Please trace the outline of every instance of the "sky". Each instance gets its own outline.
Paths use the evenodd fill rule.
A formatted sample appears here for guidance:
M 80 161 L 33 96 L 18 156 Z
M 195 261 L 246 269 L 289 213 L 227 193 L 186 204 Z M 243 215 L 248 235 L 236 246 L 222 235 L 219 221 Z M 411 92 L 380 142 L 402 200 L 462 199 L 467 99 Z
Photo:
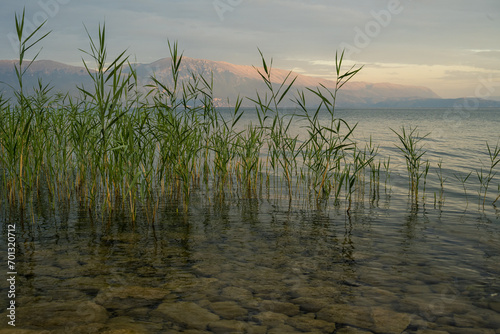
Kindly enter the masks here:
M 272 58 L 274 67 L 290 70 L 303 74 L 330 79 L 335 79 L 335 53 L 344 50 L 344 64 L 347 70 L 351 65 L 364 66 L 354 80 L 370 82 L 388 82 L 398 84 L 426 86 L 443 98 L 474 97 L 500 97 L 500 0 L 233 0 L 41 0 L 2 0 L 0 4 L 0 59 L 17 59 L 17 47 L 15 40 L 15 15 L 26 9 L 26 30 L 29 34 L 36 25 L 46 20 L 39 36 L 51 30 L 50 35 L 28 53 L 26 59 L 32 57 L 42 47 L 39 59 L 49 59 L 73 65 L 82 65 L 83 50 L 90 50 L 86 28 L 93 38 L 97 38 L 99 24 L 105 23 L 108 53 L 110 58 L 126 50 L 133 62 L 148 63 L 169 56 L 167 41 L 177 42 L 186 57 L 228 62 L 243 65 L 261 65 L 259 49 L 268 61 Z

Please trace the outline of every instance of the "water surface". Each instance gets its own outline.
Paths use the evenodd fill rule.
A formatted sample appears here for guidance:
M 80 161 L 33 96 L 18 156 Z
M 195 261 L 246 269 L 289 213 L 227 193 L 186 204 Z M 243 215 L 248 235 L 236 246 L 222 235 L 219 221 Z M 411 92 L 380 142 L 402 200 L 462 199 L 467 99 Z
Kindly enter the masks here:
M 480 168 L 486 157 L 486 141 L 494 146 L 499 138 L 500 110 L 479 110 L 456 114 L 443 110 L 340 110 L 337 115 L 358 126 L 354 135 L 360 142 L 372 139 L 380 148 L 380 158 L 391 156 L 392 166 L 388 187 L 382 185 L 374 198 L 369 191 L 356 199 L 348 214 L 344 205 L 315 207 L 302 198 L 291 203 L 272 193 L 252 198 L 231 197 L 221 204 L 207 199 L 206 193 L 194 194 L 188 212 L 183 212 L 176 203 L 162 203 L 157 220 L 153 224 L 141 219 L 134 224 L 118 211 L 108 218 L 95 220 L 75 202 L 66 207 L 40 202 L 32 216 L 3 209 L 1 252 L 6 255 L 7 225 L 16 223 L 17 230 L 16 329 L 32 330 L 26 333 L 289 333 L 300 332 L 333 333 L 500 333 L 500 212 L 490 203 L 498 193 L 495 179 L 485 208 L 478 204 L 477 181 L 472 176 L 467 184 L 468 197 L 454 175 Z M 416 206 L 409 201 L 404 161 L 397 158 L 396 137 L 389 128 L 398 129 L 402 126 L 417 126 L 421 134 L 430 133 L 424 141 L 432 170 L 429 176 L 427 198 Z M 440 202 L 433 200 L 440 190 L 437 164 L 440 160 L 446 180 Z M 0 325 L 0 333 L 16 333 L 7 323 L 5 310 Z M 6 296 L 9 285 L 2 278 L 2 296 Z M 7 299 L 2 297 L 2 309 L 7 310 Z M 298 122 L 295 131 L 302 131 Z

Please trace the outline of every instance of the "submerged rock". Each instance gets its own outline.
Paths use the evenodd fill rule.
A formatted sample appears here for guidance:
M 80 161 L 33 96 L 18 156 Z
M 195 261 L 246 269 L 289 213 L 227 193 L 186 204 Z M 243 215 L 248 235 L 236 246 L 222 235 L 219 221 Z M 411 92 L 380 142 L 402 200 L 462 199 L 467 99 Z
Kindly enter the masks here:
M 328 322 L 323 320 L 315 319 L 313 314 L 308 314 L 306 315 L 301 315 L 290 318 L 286 320 L 287 323 L 295 328 L 305 332 L 316 331 L 323 333 L 331 333 L 335 331 L 336 327 L 335 323 Z
M 246 327 L 247 329 L 247 324 L 244 322 L 233 320 L 221 320 L 209 323 L 208 328 L 210 331 L 218 334 L 241 333 L 245 333 Z
M 284 314 L 288 316 L 292 316 L 296 315 L 300 313 L 298 305 L 286 302 L 283 302 L 271 300 L 263 300 L 260 304 L 260 308 L 261 310 Z
M 466 328 L 458 327 L 455 326 L 451 327 L 447 327 L 442 328 L 442 330 L 436 330 L 435 329 L 436 333 L 432 332 L 429 332 L 429 334 L 441 334 L 441 331 L 445 333 L 454 334 L 496 334 L 500 333 L 500 332 L 497 328 L 496 332 L 494 329 L 483 328 L 477 327 L 470 327 Z M 419 332 L 417 332 L 417 334 L 422 334 Z M 426 334 L 428 333 L 422 332 Z
M 374 324 L 374 328 L 375 332 L 387 333 L 391 333 L 398 334 L 402 332 L 409 326 L 411 318 L 409 314 L 400 313 L 380 307 L 376 307 L 372 309 L 371 316 L 373 320 Z
M 221 295 L 223 298 L 239 301 L 248 301 L 248 300 L 253 298 L 252 292 L 248 290 L 243 288 L 235 287 L 227 287 L 222 290 Z
M 108 318 L 108 314 L 105 308 L 91 301 L 79 301 L 81 302 L 51 303 L 39 303 L 26 307 L 19 307 L 18 312 L 19 320 L 23 325 L 44 328 L 42 329 L 67 327 L 72 327 L 83 324 L 98 323 L 102 323 L 106 322 Z
M 98 278 L 81 276 L 83 277 L 77 277 L 64 280 L 60 284 L 61 287 L 70 288 L 83 291 L 87 293 L 96 293 L 107 286 L 106 282 L 103 280 Z
M 266 334 L 267 332 L 267 326 L 252 324 L 248 324 L 246 331 L 247 334 Z
M 340 290 L 334 287 L 309 287 L 300 287 L 292 290 L 290 293 L 293 298 L 305 297 L 310 298 L 332 298 L 337 297 L 341 294 Z
M 270 327 L 276 327 L 284 324 L 285 322 L 289 317 L 283 314 L 266 311 L 268 312 L 263 312 L 253 316 L 252 319 L 260 324 Z
M 324 320 L 330 322 L 334 322 L 338 324 L 344 324 L 369 330 L 372 330 L 378 333 L 399 334 L 405 330 L 409 326 L 411 319 L 410 314 L 400 313 L 380 307 L 376 307 L 372 308 L 368 307 L 345 305 L 344 304 L 326 307 L 317 313 L 318 319 Z
M 340 304 L 329 306 L 324 308 L 317 313 L 317 318 L 331 323 L 344 324 L 362 328 L 369 329 L 373 326 L 373 322 L 371 318 L 371 310 L 367 307 L 363 307 Z
M 374 306 L 379 305 L 385 305 L 392 304 L 398 302 L 399 298 L 396 294 L 390 291 L 376 287 L 366 286 L 362 286 L 357 289 L 358 293 L 360 292 L 366 299 L 366 301 L 374 305 Z
M 418 330 L 416 334 L 449 334 L 449 332 L 440 330 L 424 329 L 422 330 Z
M 495 311 L 495 312 L 500 313 L 500 301 L 493 301 L 489 303 L 490 310 L 491 309 Z
M 335 333 L 338 334 L 368 334 L 373 333 L 373 332 L 361 329 L 348 326 L 346 327 L 345 327 L 336 331 Z
M 107 330 L 100 333 L 105 334 L 146 334 L 149 332 L 143 331 L 138 331 L 134 329 L 109 329 L 111 330 Z
M 298 305 L 299 305 L 300 309 L 301 309 L 306 312 L 313 312 L 313 313 L 317 312 L 326 307 L 332 304 L 331 300 L 319 298 L 301 297 L 298 297 L 300 298 L 293 299 L 292 302 Z
M 142 307 L 149 305 L 153 305 L 161 301 L 169 292 L 168 290 L 157 288 L 150 288 L 138 286 L 123 286 L 121 287 L 108 287 L 99 291 L 98 295 L 94 299 L 95 302 L 109 309 L 122 309 Z
M 298 333 L 302 333 L 302 331 L 297 330 L 294 328 L 288 325 L 281 325 L 279 326 L 271 329 L 266 333 L 271 334 L 281 334 Z
M 235 319 L 243 317 L 248 314 L 248 310 L 240 306 L 236 302 L 232 301 L 225 301 L 223 302 L 218 302 L 212 303 L 208 306 L 214 313 L 226 319 Z
M 195 303 L 191 302 L 179 302 L 175 303 L 164 303 L 158 306 L 154 313 L 160 313 L 165 319 L 185 328 L 204 330 L 207 328 L 208 324 L 220 320 L 220 317 L 206 309 L 201 307 Z
M 47 330 L 34 330 L 22 329 L 18 329 L 12 328 L 14 329 L 0 329 L 0 334 L 51 334 L 51 332 Z
M 72 326 L 66 326 L 62 329 L 51 332 L 51 334 L 64 334 L 68 333 L 75 334 L 94 334 L 102 333 L 107 328 L 105 324 L 101 323 L 91 323 L 89 324 L 80 325 Z

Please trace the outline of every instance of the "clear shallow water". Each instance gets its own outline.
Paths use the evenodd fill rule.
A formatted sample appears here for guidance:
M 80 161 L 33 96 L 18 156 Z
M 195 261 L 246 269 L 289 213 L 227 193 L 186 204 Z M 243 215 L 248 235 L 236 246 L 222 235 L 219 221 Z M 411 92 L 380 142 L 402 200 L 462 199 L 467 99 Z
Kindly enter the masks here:
M 446 177 L 444 205 L 435 204 L 432 195 L 436 188 L 429 187 L 429 199 L 416 208 L 408 203 L 405 173 L 392 172 L 388 189 L 382 188 L 374 201 L 368 196 L 355 204 L 349 215 L 342 207 L 316 208 L 271 198 L 249 199 L 230 198 L 225 204 L 209 204 L 202 195 L 194 197 L 187 214 L 178 211 L 177 206 L 163 205 L 158 219 L 153 225 L 140 221 L 135 225 L 117 212 L 109 221 L 93 221 L 73 202 L 69 210 L 58 208 L 52 212 L 48 203 L 39 203 L 34 224 L 30 218 L 23 223 L 16 212 L 2 211 L 3 232 L 0 251 L 6 255 L 7 224 L 17 223 L 16 328 L 48 333 L 291 333 L 295 332 L 340 333 L 500 333 L 500 214 L 494 206 L 478 207 L 472 177 L 466 201 L 461 186 L 452 174 L 480 167 L 479 158 L 485 158 L 485 139 L 494 145 L 498 137 L 500 111 L 474 111 L 460 125 L 452 126 L 443 117 L 444 110 L 364 111 L 340 110 L 338 116 L 359 124 L 355 135 L 362 140 L 372 135 L 375 143 L 380 144 L 380 154 L 395 154 L 396 137 L 387 127 L 397 129 L 402 125 L 418 125 L 421 133 L 431 132 L 425 144 L 435 143 L 429 150 L 429 159 L 434 163 L 442 158 Z M 1 316 L 0 333 L 15 333 L 7 323 L 5 310 Z M 1 280 L 2 296 L 6 296 L 9 287 L 5 278 Z M 7 308 L 7 298 L 1 297 L 2 309 Z
M 492 150 L 500 141 L 500 109 L 483 109 L 467 110 L 463 108 L 456 109 L 365 109 L 361 110 L 349 109 L 340 109 L 335 112 L 335 116 L 344 120 L 351 126 L 356 125 L 352 138 L 362 150 L 371 139 L 374 146 L 379 148 L 374 160 L 382 163 L 381 172 L 384 181 L 383 162 L 390 158 L 390 179 L 389 186 L 391 194 L 398 199 L 404 199 L 398 205 L 403 211 L 406 207 L 406 196 L 408 192 L 408 177 L 405 159 L 397 146 L 401 146 L 397 136 L 391 129 L 400 133 L 403 125 L 407 131 L 411 128 L 417 128 L 416 132 L 422 137 L 428 135 L 420 141 L 426 153 L 421 160 L 428 160 L 430 164 L 426 187 L 427 203 L 434 203 L 434 196 L 439 197 L 441 189 L 438 173 L 442 173 L 444 181 L 443 198 L 449 209 L 459 210 L 473 204 L 478 205 L 479 201 L 478 196 L 479 184 L 477 173 L 482 168 L 486 172 L 489 167 L 488 143 Z M 500 173 L 496 174 L 491 183 L 487 201 L 493 202 L 500 191 Z M 307 122 L 296 116 L 290 126 L 290 133 L 300 135 L 306 133 L 305 127 Z M 242 121 L 242 130 L 247 123 L 257 124 L 256 115 L 252 110 L 248 110 Z M 322 121 L 327 125 L 330 118 L 329 114 L 323 114 Z M 466 176 L 471 173 L 464 185 L 457 178 Z M 465 186 L 468 198 L 463 195 Z M 441 171 L 437 165 L 441 162 Z M 498 165 L 495 171 L 500 172 Z M 286 112 L 293 113 L 293 109 Z

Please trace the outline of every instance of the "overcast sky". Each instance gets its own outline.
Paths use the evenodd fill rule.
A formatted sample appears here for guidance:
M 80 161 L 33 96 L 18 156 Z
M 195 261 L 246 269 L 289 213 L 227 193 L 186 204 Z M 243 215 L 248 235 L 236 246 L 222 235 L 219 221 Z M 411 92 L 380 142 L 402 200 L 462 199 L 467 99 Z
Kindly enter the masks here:
M 143 63 L 149 63 L 168 56 L 167 40 L 177 41 L 185 56 L 248 65 L 260 65 L 259 47 L 267 58 L 273 58 L 275 67 L 292 70 L 303 74 L 333 78 L 335 51 L 346 49 L 347 64 L 365 65 L 357 77 L 357 81 L 386 82 L 427 86 L 443 97 L 480 96 L 500 96 L 500 0 L 494 0 L 232 0 L 84 0 L 1 0 L 0 23 L 0 59 L 13 59 L 17 57 L 13 40 L 15 12 L 21 13 L 25 6 L 27 26 L 47 20 L 42 32 L 53 31 L 42 43 L 43 49 L 38 59 L 51 59 L 75 65 L 82 65 L 82 49 L 88 50 L 88 40 L 84 25 L 94 37 L 99 23 L 106 22 L 108 50 L 111 57 L 126 49 L 133 60 Z

